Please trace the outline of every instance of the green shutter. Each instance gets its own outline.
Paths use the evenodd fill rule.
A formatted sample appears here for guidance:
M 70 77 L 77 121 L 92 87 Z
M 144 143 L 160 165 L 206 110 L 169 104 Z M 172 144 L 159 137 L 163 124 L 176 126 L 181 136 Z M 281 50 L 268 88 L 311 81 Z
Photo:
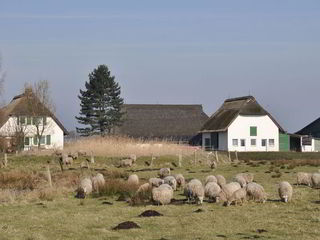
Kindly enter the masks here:
M 257 136 L 257 127 L 250 127 L 250 136 Z
M 46 138 L 46 145 L 51 145 L 51 135 L 47 135 Z
M 31 145 L 30 144 L 30 143 L 29 139 L 30 141 L 29 137 L 25 137 L 24 141 L 24 145 L 27 146 Z
M 20 117 L 20 124 L 23 125 L 25 124 L 25 117 Z
M 279 151 L 289 151 L 290 149 L 290 138 L 288 134 L 285 134 L 279 133 Z
M 38 145 L 38 140 L 37 142 L 38 138 L 39 137 L 35 136 L 33 138 L 33 143 L 34 145 Z

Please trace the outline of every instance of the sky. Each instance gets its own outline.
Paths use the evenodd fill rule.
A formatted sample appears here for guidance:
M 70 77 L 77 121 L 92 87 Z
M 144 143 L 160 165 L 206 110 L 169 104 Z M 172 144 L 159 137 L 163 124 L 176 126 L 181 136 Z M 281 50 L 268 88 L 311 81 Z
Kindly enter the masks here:
M 319 100 L 320 78 L 320 0 L 266 0 L 262 1 L 250 0 L 201 1 L 187 0 L 163 0 L 159 1 L 147 0 L 88 1 L 80 0 L 57 0 L 53 1 L 39 0 L 18 1 L 14 0 L 0 0 L 0 53 L 2 61 L 2 71 L 5 72 L 4 99 L 8 104 L 14 95 L 21 93 L 25 82 L 31 83 L 47 79 L 51 85 L 51 94 L 56 106 L 56 114 L 68 130 L 74 130 L 78 125 L 75 119 L 80 110 L 79 89 L 83 89 L 89 73 L 100 64 L 107 64 L 119 85 L 126 104 L 202 104 L 205 111 L 209 116 L 214 113 L 226 98 L 253 95 L 262 106 L 271 113 L 285 130 L 292 132 L 299 130 L 320 116 Z

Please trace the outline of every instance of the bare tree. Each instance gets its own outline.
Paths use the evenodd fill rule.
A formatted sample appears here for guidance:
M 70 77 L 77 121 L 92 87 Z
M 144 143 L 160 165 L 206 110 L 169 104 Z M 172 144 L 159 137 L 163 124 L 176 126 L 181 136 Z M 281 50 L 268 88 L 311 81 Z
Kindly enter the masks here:
M 48 117 L 52 117 L 55 111 L 55 107 L 51 98 L 50 85 L 47 80 L 40 80 L 32 85 L 26 84 L 25 87 L 25 93 L 27 97 L 28 114 L 30 115 L 30 120 L 35 129 L 34 134 L 38 148 L 40 148 L 41 143 L 44 136 L 45 131 L 53 126 L 52 123 Z

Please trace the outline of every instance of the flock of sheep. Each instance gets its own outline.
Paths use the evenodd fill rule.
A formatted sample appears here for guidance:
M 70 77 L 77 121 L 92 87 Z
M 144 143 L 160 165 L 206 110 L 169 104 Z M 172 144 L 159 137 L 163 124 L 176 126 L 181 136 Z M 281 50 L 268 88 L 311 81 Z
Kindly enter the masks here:
M 173 198 L 173 191 L 182 190 L 187 199 L 188 202 L 193 201 L 199 204 L 202 204 L 205 197 L 211 202 L 222 202 L 227 206 L 240 203 L 242 205 L 245 201 L 250 200 L 263 203 L 267 200 L 267 195 L 263 187 L 259 184 L 253 181 L 255 176 L 251 173 L 240 173 L 234 176 L 231 182 L 227 183 L 226 179 L 221 175 L 210 175 L 206 177 L 204 185 L 199 179 L 192 179 L 187 184 L 182 174 L 178 174 L 171 176 L 171 172 L 169 168 L 161 168 L 158 177 L 150 178 L 148 182 L 139 186 L 139 177 L 135 174 L 130 175 L 127 180 L 128 184 L 138 186 L 137 194 L 151 193 L 150 197 L 153 202 L 159 205 L 165 205 L 170 203 Z M 87 195 L 95 191 L 98 192 L 100 187 L 104 186 L 105 180 L 102 174 L 98 173 L 97 175 L 91 178 L 86 178 L 81 181 L 77 193 L 78 197 L 83 198 Z M 315 188 L 320 188 L 320 173 L 307 173 L 299 172 L 297 175 L 297 184 L 311 186 Z M 283 181 L 278 184 L 278 191 L 281 201 L 286 202 L 290 201 L 292 199 L 293 189 L 290 183 Z

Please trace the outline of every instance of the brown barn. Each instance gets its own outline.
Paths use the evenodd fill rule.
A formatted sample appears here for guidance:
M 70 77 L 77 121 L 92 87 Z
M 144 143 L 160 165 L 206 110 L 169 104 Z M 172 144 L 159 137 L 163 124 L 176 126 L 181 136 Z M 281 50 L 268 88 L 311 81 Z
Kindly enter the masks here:
M 136 138 L 153 139 L 165 139 L 177 141 L 188 141 L 198 133 L 204 123 L 208 120 L 208 116 L 203 111 L 202 105 L 174 105 L 152 104 L 124 104 L 122 109 L 125 113 L 123 120 L 123 125 L 115 130 L 115 133 L 119 135 L 124 135 Z

